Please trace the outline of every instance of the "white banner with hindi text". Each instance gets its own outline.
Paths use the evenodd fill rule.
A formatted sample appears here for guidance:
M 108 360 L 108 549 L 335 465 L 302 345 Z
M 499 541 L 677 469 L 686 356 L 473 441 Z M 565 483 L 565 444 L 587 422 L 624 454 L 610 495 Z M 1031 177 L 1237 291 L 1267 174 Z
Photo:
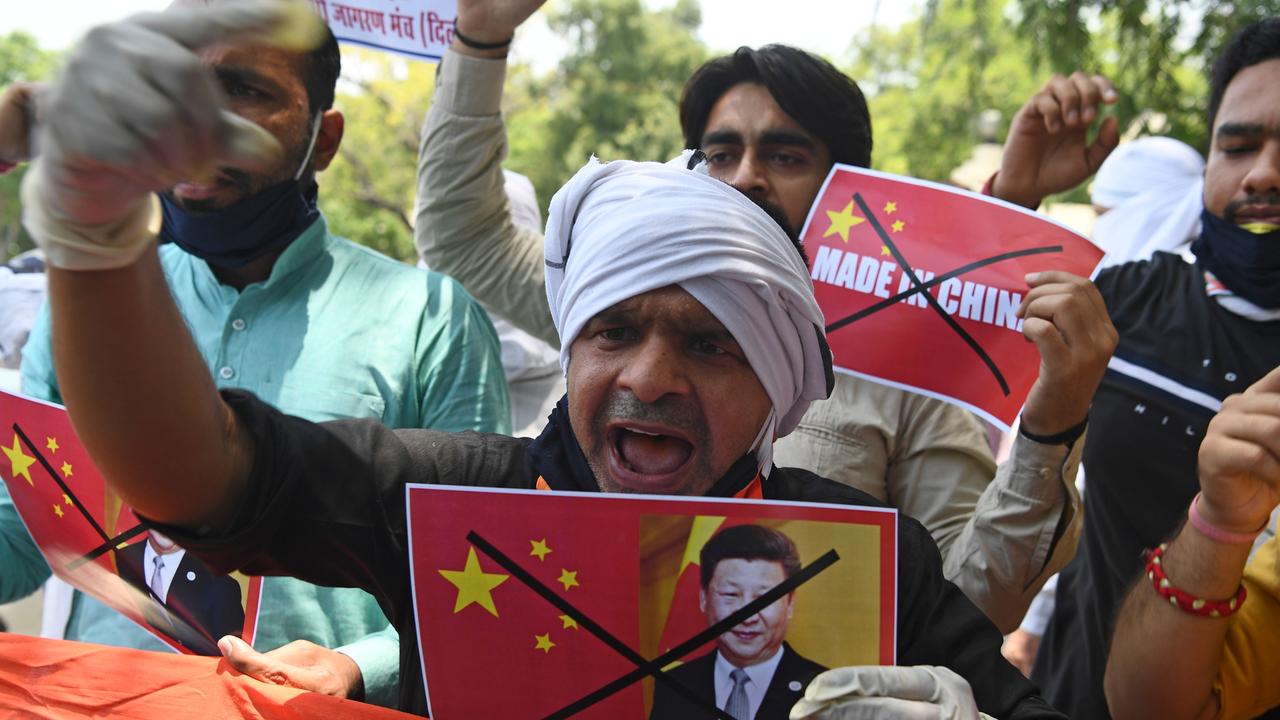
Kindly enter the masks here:
M 453 40 L 456 17 L 456 0 L 342 0 L 312 0 L 318 13 L 325 21 L 339 41 L 402 54 L 416 58 L 438 61 Z

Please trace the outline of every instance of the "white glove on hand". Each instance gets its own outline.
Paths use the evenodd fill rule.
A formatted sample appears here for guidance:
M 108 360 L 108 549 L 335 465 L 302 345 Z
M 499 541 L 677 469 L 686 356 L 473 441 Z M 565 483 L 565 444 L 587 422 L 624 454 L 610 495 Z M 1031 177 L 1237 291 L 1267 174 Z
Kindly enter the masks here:
M 59 79 L 42 97 L 37 141 L 41 154 L 23 180 L 23 222 L 52 265 L 73 270 L 111 269 L 133 263 L 160 231 L 160 210 L 154 194 L 185 180 L 206 176 L 221 164 L 251 169 L 279 156 L 281 146 L 267 131 L 230 113 L 214 74 L 200 65 L 199 49 L 217 43 L 268 43 L 301 50 L 315 46 L 322 37 L 322 23 L 306 3 L 298 0 L 245 0 L 141 14 L 91 30 L 71 54 Z
M 806 688 L 805 696 L 790 711 L 790 720 L 856 720 L 886 718 L 901 720 L 977 720 L 988 717 L 979 713 L 969 685 L 964 678 L 947 668 L 934 666 L 853 666 L 829 670 L 815 677 Z

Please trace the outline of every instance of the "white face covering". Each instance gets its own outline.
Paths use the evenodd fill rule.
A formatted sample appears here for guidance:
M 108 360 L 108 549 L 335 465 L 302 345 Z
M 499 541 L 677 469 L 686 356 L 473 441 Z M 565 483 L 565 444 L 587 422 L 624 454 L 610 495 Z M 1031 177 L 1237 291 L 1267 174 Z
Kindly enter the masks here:
M 1177 252 L 1199 234 L 1202 204 L 1204 161 L 1195 150 L 1180 141 L 1163 137 L 1145 137 L 1122 144 L 1110 155 L 1100 168 L 1090 189 L 1092 204 L 1110 209 L 1094 223 L 1093 241 L 1107 252 L 1103 267 L 1149 258 L 1156 251 Z
M 759 433 L 754 451 L 764 474 L 771 468 L 773 440 L 792 432 L 812 400 L 828 397 L 832 382 L 830 355 L 823 331 L 823 317 L 815 299 L 808 271 L 791 241 L 773 219 L 736 189 L 688 166 L 688 153 L 668 164 L 621 161 L 601 163 L 594 158 L 554 195 L 550 206 L 545 245 L 546 284 L 551 313 L 561 339 L 561 365 L 567 374 L 572 341 L 594 315 L 624 300 L 670 285 L 680 286 L 710 311 L 735 338 L 772 402 L 773 409 Z

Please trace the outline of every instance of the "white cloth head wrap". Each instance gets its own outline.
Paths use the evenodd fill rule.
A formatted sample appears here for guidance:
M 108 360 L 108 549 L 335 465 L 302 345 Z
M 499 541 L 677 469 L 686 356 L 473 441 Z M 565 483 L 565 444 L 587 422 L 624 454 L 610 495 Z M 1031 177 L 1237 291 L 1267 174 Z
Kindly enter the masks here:
M 602 163 L 593 158 L 551 199 L 545 244 L 546 286 L 551 313 L 561 339 L 561 365 L 567 374 L 572 342 L 592 316 L 624 300 L 670 285 L 679 285 L 712 313 L 737 340 L 774 407 L 754 447 L 763 473 L 771 468 L 773 439 L 791 433 L 812 400 L 828 397 L 832 380 L 830 356 L 823 331 L 823 315 L 815 299 L 809 273 L 793 244 L 774 220 L 736 189 L 688 166 L 688 153 L 668 163 L 617 161 Z
M 1094 205 L 1111 209 L 1094 222 L 1093 240 L 1107 252 L 1103 267 L 1149 258 L 1156 251 L 1175 252 L 1187 245 L 1199 232 L 1199 221 L 1202 208 L 1204 160 L 1193 148 L 1179 141 L 1164 137 L 1145 137 L 1120 145 L 1107 159 L 1099 169 L 1091 189 L 1091 198 Z

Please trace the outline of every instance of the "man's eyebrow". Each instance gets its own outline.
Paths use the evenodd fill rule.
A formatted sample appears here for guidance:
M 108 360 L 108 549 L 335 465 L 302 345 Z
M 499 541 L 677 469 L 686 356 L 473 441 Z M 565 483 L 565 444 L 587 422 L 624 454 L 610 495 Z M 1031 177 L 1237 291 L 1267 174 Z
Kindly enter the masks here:
M 742 135 L 739 132 L 730 130 L 719 130 L 705 133 L 700 143 L 704 147 L 711 145 L 725 144 L 730 145 L 743 145 Z
M 632 317 L 632 311 L 623 304 L 618 304 L 605 309 L 593 316 L 588 320 L 588 324 L 598 323 L 613 324 L 630 322 Z
M 702 339 L 719 342 L 730 342 L 736 344 L 736 340 L 728 330 L 720 327 L 693 327 L 689 329 L 689 333 Z
M 815 149 L 816 145 L 812 139 L 804 133 L 792 130 L 775 129 L 764 132 L 761 137 L 761 143 L 768 145 L 778 145 L 799 147 L 810 150 Z
M 1221 124 L 1216 133 L 1216 138 L 1231 137 L 1256 136 L 1266 133 L 1266 128 L 1261 123 L 1232 123 L 1230 122 Z
M 215 67 L 214 74 L 222 81 L 232 80 L 257 85 L 263 85 L 275 88 L 279 85 L 271 78 L 252 68 L 241 66 L 228 66 Z

